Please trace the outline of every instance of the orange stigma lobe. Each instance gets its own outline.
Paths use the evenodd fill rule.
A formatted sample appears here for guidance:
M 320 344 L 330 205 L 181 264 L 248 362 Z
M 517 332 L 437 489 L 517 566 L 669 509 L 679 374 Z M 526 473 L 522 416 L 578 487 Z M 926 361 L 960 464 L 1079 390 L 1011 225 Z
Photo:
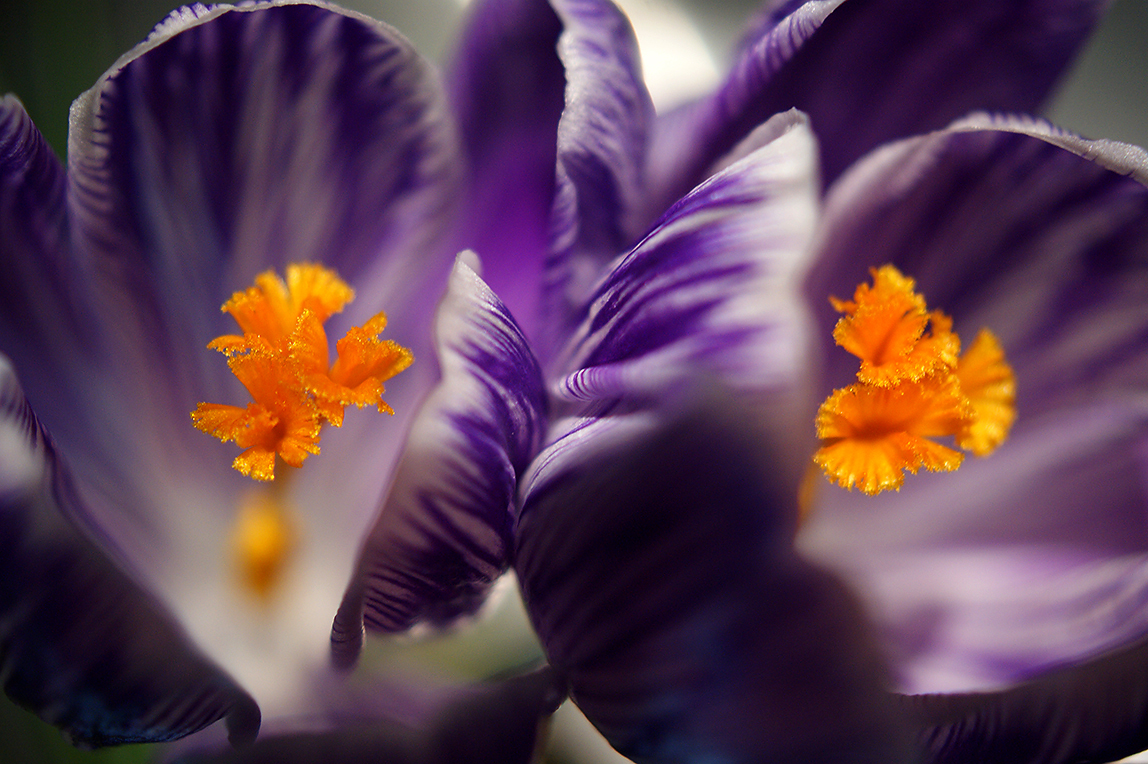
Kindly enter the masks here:
M 833 331 L 836 343 L 860 359 L 856 384 L 834 391 L 818 410 L 815 427 L 822 445 L 812 458 L 830 480 L 847 489 L 858 488 L 867 495 L 901 488 L 905 472 L 956 470 L 964 460 L 962 452 L 937 442 L 936 438 L 952 438 L 955 446 L 983 457 L 1004 442 L 1015 416 L 1015 379 L 997 339 L 983 329 L 964 356 L 950 317 L 939 311 L 928 311 L 924 297 L 915 292 L 915 282 L 890 265 L 871 270 L 873 285 L 861 284 L 850 301 L 829 298 L 835 309 L 843 315 Z
M 345 406 L 375 404 L 380 411 L 394 413 L 382 399 L 385 381 L 407 368 L 414 361 L 410 350 L 396 343 L 377 339 L 387 322 L 383 313 L 377 314 L 362 327 L 353 327 L 336 346 L 336 360 L 331 364 L 325 322 L 354 299 L 354 291 L 333 271 L 316 264 L 289 264 L 284 281 L 271 270 L 257 275 L 254 286 L 233 295 L 221 308 L 235 319 L 243 334 L 219 336 L 207 346 L 228 356 L 228 366 L 253 399 L 246 407 L 201 402 L 190 416 L 196 428 L 225 442 L 232 441 L 244 451 L 232 462 L 237 471 L 258 481 L 273 481 L 276 458 L 296 468 L 308 455 L 319 453 L 320 429 L 325 422 L 341 426 Z

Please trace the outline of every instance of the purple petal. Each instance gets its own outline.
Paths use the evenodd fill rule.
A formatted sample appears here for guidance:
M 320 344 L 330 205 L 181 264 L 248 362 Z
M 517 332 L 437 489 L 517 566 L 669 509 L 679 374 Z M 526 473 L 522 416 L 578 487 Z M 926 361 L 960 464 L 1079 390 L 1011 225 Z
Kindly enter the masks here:
M 11 368 L 0 355 L 0 625 L 0 674 L 6 694 L 64 732 L 75 744 L 92 747 L 132 742 L 169 740 L 187 735 L 225 717 L 233 742 L 250 742 L 259 728 L 260 711 L 251 697 L 193 648 L 171 617 L 75 525 L 77 495 L 54 447 L 25 400 Z
M 516 529 L 516 567 L 527 608 L 549 660 L 568 684 L 572 699 L 619 752 L 642 761 L 828 761 L 844 750 L 860 762 L 902 762 L 905 742 L 884 690 L 883 669 L 859 606 L 839 582 L 795 556 L 791 544 L 796 517 L 796 483 L 768 471 L 775 460 L 747 424 L 746 414 L 707 406 L 572 466 L 526 498 Z
M 574 332 L 559 367 L 571 371 L 557 384 L 557 396 L 571 405 L 590 407 L 617 399 L 633 402 L 664 396 L 703 375 L 714 377 L 743 394 L 801 397 L 806 366 L 806 319 L 793 287 L 801 278 L 816 215 L 815 147 L 803 117 L 791 112 L 770 123 L 779 137 L 707 181 L 669 210 L 648 236 L 614 266 L 593 293 L 580 326 Z M 777 399 L 779 418 L 785 406 Z
M 545 721 L 561 702 L 562 696 L 549 668 L 474 689 L 442 708 L 420 728 L 385 722 L 348 724 L 328 732 L 303 732 L 265 737 L 251 747 L 214 756 L 181 759 L 182 764 L 293 764 L 311 764 L 322 761 L 336 761 L 346 764 L 366 764 L 376 762 L 391 764 L 455 764 L 459 762 L 488 762 L 492 764 L 526 764 L 533 761 Z
M 981 689 L 1028 678 L 1039 672 L 1148 635 L 1148 535 L 1142 521 L 1148 506 L 1143 476 L 1148 413 L 1140 406 L 1107 403 L 1019 423 L 1008 443 L 984 460 L 968 460 L 956 474 L 912 477 L 898 494 L 864 499 L 824 484 L 802 537 L 803 549 L 844 575 L 865 593 L 882 626 L 903 687 L 917 692 Z
M 545 419 L 545 402 L 539 368 L 521 332 L 500 301 L 460 257 L 439 315 L 438 338 L 443 380 L 424 407 L 414 425 L 388 499 L 367 540 L 333 628 L 332 643 L 337 663 L 352 663 L 361 645 L 363 623 L 371 630 L 402 631 L 422 621 L 437 627 L 475 611 L 509 563 L 510 514 L 519 475 L 538 448 Z
M 567 76 L 566 105 L 558 131 L 558 186 L 553 225 L 553 254 L 546 273 L 547 307 L 560 330 L 598 276 L 602 267 L 632 244 L 654 217 L 644 215 L 642 201 L 646 192 L 645 169 L 648 135 L 654 109 L 641 75 L 637 44 L 627 18 L 611 3 L 601 0 L 554 0 L 555 7 L 564 25 L 559 51 Z
M 864 153 L 889 140 L 938 128 L 973 109 L 1032 112 L 1041 104 L 1107 5 L 1104 0 L 944 0 L 922 3 L 911 0 L 848 0 L 847 2 L 807 2 L 785 18 L 768 17 L 756 28 L 725 84 L 710 98 L 692 107 L 692 115 L 679 115 L 654 152 L 664 168 L 653 177 L 668 179 L 667 193 L 679 192 L 703 174 L 708 166 L 771 114 L 795 107 L 807 112 L 822 145 L 822 168 L 827 184 Z
M 291 262 L 322 261 L 335 268 L 359 293 L 345 320 L 354 324 L 384 308 L 395 328 L 426 344 L 425 328 L 453 253 L 435 240 L 451 234 L 448 214 L 456 192 L 459 154 L 433 71 L 394 30 L 364 17 L 306 3 L 259 3 L 239 8 L 221 7 L 175 15 L 74 104 L 69 153 L 75 233 L 84 257 L 91 260 L 90 288 L 97 291 L 122 374 L 123 395 L 140 405 L 142 426 L 198 437 L 187 425 L 187 413 L 200 400 L 225 400 L 236 389 L 225 368 L 204 344 L 233 328 L 219 307 L 234 291 L 248 286 L 256 273 Z
M 94 316 L 80 273 L 72 261 L 65 202 L 64 170 L 16 98 L 8 96 L 0 99 L 0 232 L 0 347 L 19 370 L 26 384 L 38 393 L 33 396 L 40 416 L 62 441 L 92 444 L 92 433 L 81 426 L 93 376 L 104 370 L 106 359 L 99 354 L 99 338 L 93 334 Z
M 902 705 L 920 731 L 920 738 L 929 754 L 922 761 L 949 764 L 974 761 L 989 764 L 1078 764 L 1082 762 L 1111 762 L 1148 748 L 1148 643 L 1140 643 L 1049 674 L 1022 685 L 999 692 L 962 695 L 935 695 L 904 698 Z
M 484 277 L 530 334 L 540 308 L 542 269 L 549 243 L 550 213 L 554 202 L 558 122 L 564 103 L 565 73 L 555 51 L 562 25 L 548 4 L 523 0 L 490 0 L 472 3 L 451 74 L 451 95 L 472 172 L 463 244 L 484 257 Z

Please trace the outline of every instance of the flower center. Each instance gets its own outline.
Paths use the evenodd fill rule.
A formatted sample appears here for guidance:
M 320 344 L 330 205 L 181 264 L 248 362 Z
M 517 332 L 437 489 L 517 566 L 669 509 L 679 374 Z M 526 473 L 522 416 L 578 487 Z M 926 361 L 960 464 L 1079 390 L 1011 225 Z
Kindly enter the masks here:
M 816 417 L 816 429 L 822 445 L 812 458 L 833 483 L 872 495 L 888 489 L 899 490 L 906 470 L 955 471 L 963 461 L 963 453 L 933 440 L 951 436 L 956 447 L 984 457 L 1005 441 L 1015 416 L 1015 378 L 996 337 L 984 328 L 962 356 L 959 336 L 952 331 L 952 319 L 939 311 L 928 312 L 924 298 L 915 292 L 915 282 L 889 264 L 871 271 L 873 283 L 859 285 L 851 301 L 829 298 L 835 309 L 843 315 L 832 333 L 837 344 L 861 359 L 856 384 L 834 391 L 821 406 Z
M 207 346 L 226 355 L 228 366 L 253 398 L 245 407 L 201 402 L 190 415 L 195 427 L 224 441 L 234 441 L 243 451 L 233 462 L 234 469 L 259 481 L 273 481 L 276 457 L 297 468 L 309 454 L 319 454 L 320 427 L 326 422 L 341 427 L 345 406 L 375 404 L 380 412 L 395 413 L 382 399 L 384 382 L 408 367 L 414 358 L 409 350 L 396 343 L 377 339 L 386 325 L 386 315 L 380 311 L 361 327 L 353 327 L 336 345 L 336 360 L 330 364 L 325 322 L 354 298 L 354 291 L 333 271 L 316 264 L 292 264 L 286 268 L 286 282 L 271 270 L 260 274 L 251 288 L 234 294 L 221 308 L 235 319 L 243 334 L 219 336 Z

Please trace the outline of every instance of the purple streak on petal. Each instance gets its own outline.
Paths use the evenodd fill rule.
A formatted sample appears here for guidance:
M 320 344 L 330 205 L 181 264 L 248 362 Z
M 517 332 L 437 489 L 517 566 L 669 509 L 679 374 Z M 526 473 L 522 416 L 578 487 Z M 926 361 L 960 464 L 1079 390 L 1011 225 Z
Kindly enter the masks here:
M 834 315 L 826 300 L 829 295 L 848 296 L 872 266 L 891 262 L 915 279 L 931 305 L 952 314 L 960 336 L 971 337 L 984 325 L 998 335 L 1018 376 L 1018 412 L 1021 417 L 1133 389 L 1148 383 L 1148 313 L 1142 309 L 1148 297 L 1148 189 L 1138 177 L 1148 179 L 1148 156 L 1140 150 L 1114 143 L 1092 143 L 1054 133 L 1039 124 L 1010 123 L 1008 130 L 987 128 L 980 119 L 943 132 L 891 145 L 871 154 L 829 192 L 816 267 L 806 288 L 820 324 L 829 363 L 828 386 L 841 380 L 848 355 L 829 347 Z
M 558 123 L 564 104 L 565 74 L 556 51 L 561 24 L 549 4 L 527 0 L 490 0 L 472 3 L 449 79 L 451 94 L 471 169 L 471 182 L 462 245 L 484 256 L 484 278 L 531 335 L 541 307 L 542 269 L 549 243 L 550 213 L 554 202 Z
M 325 6 L 263 3 L 236 9 L 223 7 L 168 24 L 162 32 L 126 57 L 73 107 L 69 152 L 75 232 L 92 266 L 92 282 L 114 338 L 125 391 L 141 409 L 141 421 L 194 439 L 186 414 L 200 400 L 226 400 L 236 392 L 234 382 L 205 343 L 234 327 L 218 306 L 262 270 L 292 262 L 321 261 L 333 267 L 361 293 L 346 315 L 356 322 L 382 309 L 399 314 L 410 303 L 425 303 L 428 312 L 439 294 L 432 285 L 449 271 L 449 254 L 434 241 L 451 234 L 448 213 L 458 190 L 459 154 L 433 70 L 388 26 Z
M 630 246 L 654 218 L 645 214 L 641 203 L 646 191 L 645 169 L 649 129 L 654 109 L 641 75 L 637 44 L 627 18 L 610 2 L 603 0 L 554 0 L 555 7 L 565 27 L 558 49 L 567 75 L 566 105 L 558 131 L 558 185 L 553 224 L 553 252 L 546 269 L 546 309 L 559 332 L 571 319 L 570 313 L 582 302 L 603 266 Z
M 332 647 L 337 664 L 352 664 L 361 646 L 362 628 L 392 632 L 405 630 L 420 622 L 439 627 L 478 610 L 493 583 L 509 566 L 510 516 L 518 476 L 538 449 L 545 420 L 545 402 L 540 371 L 523 335 L 498 299 L 460 257 L 440 312 L 437 331 L 443 379 L 420 413 L 412 429 L 393 486 L 374 528 L 369 533 L 356 570 L 332 629 Z
M 749 394 L 793 392 L 803 376 L 806 358 L 805 315 L 793 289 L 801 278 L 816 216 L 817 196 L 814 144 L 802 116 L 792 113 L 777 117 L 780 137 L 707 181 L 669 210 L 646 238 L 616 264 L 592 294 L 582 322 L 572 336 L 558 367 L 569 372 L 556 386 L 560 399 L 581 404 L 618 398 L 634 401 L 662 396 L 702 374 L 718 377 L 725 385 Z
M 1142 641 L 1043 676 L 1001 692 L 952 695 L 913 696 L 900 699 L 904 710 L 915 726 L 927 755 L 920 761 L 943 764 L 979 761 L 984 764 L 1100 764 L 1133 755 L 1148 747 L 1148 642 Z
M 77 291 L 76 275 L 70 266 L 71 251 L 65 205 L 65 180 L 63 168 L 15 96 L 0 97 L 0 230 L 4 231 L 0 244 L 0 346 L 22 366 L 25 358 L 38 357 L 43 365 L 58 370 L 62 358 L 85 351 L 82 339 L 88 336 L 89 308 Z
M 790 107 L 761 106 L 757 103 L 772 93 L 770 83 L 824 21 L 845 0 L 815 0 L 793 8 L 791 4 L 763 14 L 756 22 L 724 84 L 710 96 L 660 116 L 655 125 L 650 156 L 650 194 L 644 202 L 655 214 L 706 176 L 716 162 L 771 116 Z
M 796 485 L 768 471 L 775 461 L 746 422 L 745 414 L 707 406 L 574 464 L 528 495 L 516 528 L 516 566 L 527 607 L 550 662 L 569 685 L 571 698 L 619 751 L 638 760 L 750 762 L 773 761 L 829 761 L 844 750 L 861 762 L 904 762 L 904 741 L 883 688 L 883 669 L 859 607 L 842 584 L 794 555 L 791 544 L 796 518 Z
M 102 552 L 71 520 L 78 500 L 66 469 L 23 395 L 10 365 L 0 365 L 0 632 L 0 674 L 6 694 L 64 732 L 75 744 L 92 747 L 132 742 L 169 740 L 189 734 L 225 717 L 234 743 L 251 742 L 259 727 L 260 711 L 252 698 L 194 648 L 171 617 Z
M 217 755 L 180 759 L 180 764 L 311 764 L 329 761 L 345 764 L 457 764 L 464 762 L 499 764 L 527 764 L 533 760 L 547 720 L 564 698 L 551 670 L 545 669 L 456 693 L 456 697 L 420 724 L 412 726 L 387 721 L 350 723 L 328 731 L 300 732 L 266 736 L 249 748 Z
M 1041 105 L 1107 5 L 1107 0 L 946 0 L 923 3 L 912 0 L 848 0 L 817 25 L 826 9 L 822 3 L 807 3 L 777 25 L 762 24 L 758 44 L 748 45 L 724 86 L 660 141 L 657 152 L 665 168 L 655 177 L 672 179 L 668 192 L 695 182 L 712 161 L 738 142 L 755 125 L 776 112 L 795 107 L 807 112 L 822 144 L 822 169 L 827 185 L 861 155 L 888 140 L 939 128 L 974 108 L 1031 113 Z M 790 28 L 791 19 L 800 19 L 799 34 Z

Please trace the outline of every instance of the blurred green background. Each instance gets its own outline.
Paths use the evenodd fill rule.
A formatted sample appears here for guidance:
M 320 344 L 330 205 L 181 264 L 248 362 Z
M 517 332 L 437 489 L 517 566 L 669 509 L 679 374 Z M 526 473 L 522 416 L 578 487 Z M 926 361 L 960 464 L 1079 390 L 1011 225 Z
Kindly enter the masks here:
M 177 5 L 170 0 L 0 0 L 0 92 L 17 93 L 38 126 L 62 157 L 65 153 L 68 109 L 73 99 L 90 86 L 117 58 L 145 37 L 152 27 Z M 1148 146 L 1148 0 L 1117 0 L 1046 113 L 1055 123 L 1090 137 L 1104 137 Z M 14 764 L 63 764 L 68 763 L 141 764 L 151 758 L 153 751 L 144 745 L 86 753 L 72 748 L 57 732 L 0 696 L 0 760 Z M 343 4 L 401 28 L 431 59 L 443 59 L 455 31 L 460 5 L 459 0 L 352 0 Z M 757 3 L 744 0 L 695 0 L 680 3 L 673 18 L 696 24 L 695 43 L 709 49 L 718 69 L 742 19 Z M 671 34 L 657 23 L 669 0 L 625 0 L 642 37 Z M 648 72 L 659 65 L 647 60 Z M 652 45 L 643 52 L 654 54 Z

